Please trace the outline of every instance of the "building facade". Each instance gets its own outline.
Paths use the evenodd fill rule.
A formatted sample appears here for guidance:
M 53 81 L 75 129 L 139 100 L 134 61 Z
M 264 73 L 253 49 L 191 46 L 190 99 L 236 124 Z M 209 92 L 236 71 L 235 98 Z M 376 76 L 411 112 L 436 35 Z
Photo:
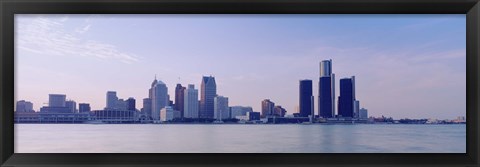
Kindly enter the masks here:
M 90 113 L 63 113 L 41 112 L 16 112 L 14 115 L 14 122 L 17 123 L 57 123 L 66 124 L 81 123 L 85 123 L 91 119 Z
M 356 100 L 355 97 L 355 77 L 353 76 L 350 78 L 344 78 L 340 80 L 340 95 L 338 101 L 338 115 L 342 117 L 350 117 L 350 118 L 354 117 L 354 111 L 355 109 L 354 104 Z
M 214 119 L 220 120 L 229 119 L 230 117 L 228 102 L 228 97 L 220 96 L 216 96 L 214 99 Z
M 143 106 L 142 111 L 147 117 L 151 117 L 152 115 L 152 100 L 149 98 L 144 98 L 143 101 Z
M 233 106 L 229 107 L 230 109 L 230 117 L 232 118 L 236 118 L 236 116 L 246 116 L 247 112 L 252 112 L 253 110 L 253 108 L 249 106 Z
M 118 100 L 115 107 L 113 108 L 116 110 L 127 110 L 127 102 L 123 99 L 118 99 Z
M 322 118 L 330 118 L 334 117 L 335 113 L 335 75 L 332 71 L 332 60 L 324 60 L 320 62 L 320 69 L 319 86 L 318 91 L 319 89 L 318 98 L 318 104 L 319 116 Z
M 62 94 L 49 94 L 49 105 L 47 106 L 52 107 L 65 107 L 66 97 L 66 95 Z
M 248 121 L 251 121 L 260 120 L 260 112 L 247 112 L 247 115 L 246 115 L 248 119 Z
M 160 110 L 165 107 L 168 106 L 169 101 L 168 94 L 168 89 L 165 83 L 156 79 L 151 83 L 150 93 L 149 93 L 151 97 L 150 98 L 152 101 L 152 114 L 151 116 L 153 120 L 160 120 Z
M 114 91 L 107 91 L 106 96 L 106 105 L 105 109 L 108 110 L 115 109 L 115 108 L 117 105 L 118 100 L 117 93 Z
M 215 78 L 211 76 L 203 76 L 201 84 L 200 106 L 199 117 L 202 118 L 214 118 L 214 99 L 217 95 L 216 90 L 216 85 Z
M 33 109 L 33 103 L 29 102 L 30 101 L 21 100 L 16 102 L 16 112 L 36 112 Z
M 362 119 L 367 119 L 368 117 L 368 110 L 364 108 L 361 108 L 359 111 L 359 118 Z
M 119 110 L 96 110 L 92 111 L 94 114 L 96 119 L 101 121 L 104 123 L 135 123 L 138 119 L 135 111 Z
M 79 103 L 79 112 L 81 113 L 90 112 L 91 111 L 90 104 L 86 103 Z
M 269 116 L 272 116 L 274 114 L 274 110 L 275 104 L 274 102 L 270 101 L 270 99 L 266 99 L 261 102 L 262 116 L 261 114 L 262 118 Z
M 187 89 L 184 90 L 184 115 L 182 115 L 186 118 L 198 118 L 199 116 L 199 107 L 198 94 L 198 90 L 194 88 L 194 86 L 193 84 L 189 84 Z
M 72 113 L 70 108 L 66 106 L 66 95 L 62 94 L 49 94 L 49 99 L 48 106 L 44 106 L 40 108 L 40 112 L 45 113 Z
M 273 115 L 277 116 L 284 117 L 287 111 L 281 106 L 278 105 L 274 107 L 274 113 Z
M 40 108 L 40 112 L 45 113 L 72 113 L 70 108 L 68 107 L 55 107 L 45 106 Z
M 65 102 L 65 106 L 68 107 L 71 113 L 77 113 L 76 102 L 72 100 L 69 100 Z
M 177 118 L 180 118 L 180 112 L 176 110 L 174 110 L 171 106 L 167 106 L 162 109 L 161 108 L 160 115 L 160 121 L 165 122 L 173 120 Z
M 186 88 L 181 85 L 182 84 L 177 84 L 175 90 L 175 102 L 174 109 L 181 112 L 180 113 L 181 117 L 184 117 L 184 102 L 185 98 L 184 97 L 184 93 Z
M 355 100 L 354 103 L 354 118 L 359 118 L 360 102 L 357 100 Z
M 136 111 L 136 100 L 132 97 L 128 98 L 125 102 L 126 102 L 126 110 L 132 111 Z
M 314 114 L 314 110 L 313 91 L 313 87 L 312 80 L 300 80 L 299 87 L 299 112 L 302 118 L 303 117 L 307 117 L 311 115 L 313 116 Z

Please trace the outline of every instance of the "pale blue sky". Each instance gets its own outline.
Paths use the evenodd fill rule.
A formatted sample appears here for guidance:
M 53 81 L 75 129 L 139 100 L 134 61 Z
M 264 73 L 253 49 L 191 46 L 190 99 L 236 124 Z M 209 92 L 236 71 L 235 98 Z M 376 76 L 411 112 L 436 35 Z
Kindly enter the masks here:
M 430 118 L 451 119 L 466 114 L 466 29 L 465 15 L 15 15 L 16 61 L 16 99 L 32 101 L 36 111 L 48 101 L 48 93 L 60 93 L 79 103 L 90 103 L 93 109 L 105 108 L 105 93 L 110 90 L 116 91 L 120 98 L 134 97 L 137 101 L 137 108 L 142 108 L 142 99 L 148 96 L 148 89 L 155 76 L 167 84 L 172 101 L 176 83 L 193 84 L 199 89 L 202 75 L 212 75 L 216 77 L 218 94 L 229 98 L 229 105 L 252 106 L 254 110 L 260 111 L 261 100 L 268 98 L 287 109 L 288 114 L 292 114 L 298 104 L 298 84 L 300 79 L 312 79 L 314 83 L 315 111 L 317 112 L 319 61 L 326 59 L 333 59 L 333 71 L 336 75 L 336 94 L 338 99 L 338 82 L 340 78 L 356 76 L 356 94 L 361 106 L 368 109 L 371 116 L 391 116 L 395 118 Z

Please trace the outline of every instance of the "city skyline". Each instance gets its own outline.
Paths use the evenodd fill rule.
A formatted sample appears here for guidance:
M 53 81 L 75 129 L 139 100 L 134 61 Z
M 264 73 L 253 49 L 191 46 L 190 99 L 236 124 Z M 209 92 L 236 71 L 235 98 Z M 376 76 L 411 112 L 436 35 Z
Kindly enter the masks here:
M 370 33 L 365 33 L 375 40 L 381 39 L 382 32 L 374 35 L 372 31 L 378 29 L 366 23 L 382 22 L 393 24 L 389 20 L 379 16 L 369 16 L 364 18 L 356 16 L 345 17 L 330 16 L 340 21 L 324 16 L 261 16 L 257 18 L 250 16 L 194 16 L 190 17 L 173 15 L 161 16 L 107 16 L 103 15 L 57 16 L 20 15 L 16 17 L 18 41 L 16 60 L 17 64 L 16 75 L 16 101 L 25 100 L 33 102 L 35 111 L 42 106 L 48 94 L 66 94 L 68 99 L 74 100 L 78 103 L 90 103 L 92 109 L 103 109 L 105 102 L 105 91 L 116 91 L 118 96 L 124 99 L 131 97 L 136 98 L 136 106 L 142 106 L 142 99 L 148 97 L 149 85 L 155 74 L 168 88 L 169 100 L 175 100 L 175 86 L 178 82 L 183 85 L 194 84 L 198 91 L 200 101 L 200 76 L 213 75 L 216 81 L 217 94 L 229 97 L 229 106 L 252 106 L 254 111 L 260 112 L 262 99 L 270 99 L 274 102 L 283 106 L 291 115 L 298 105 L 298 80 L 308 79 L 313 81 L 314 111 L 318 115 L 318 63 L 323 60 L 333 59 L 333 73 L 339 78 L 359 76 L 356 87 L 356 94 L 361 103 L 361 107 L 368 109 L 369 115 L 376 116 L 384 115 L 399 118 L 452 118 L 465 115 L 465 41 L 465 37 L 457 34 L 465 33 L 465 18 L 453 15 L 445 17 L 425 16 L 397 18 L 402 22 L 396 25 L 414 32 L 417 37 L 409 36 L 404 38 L 413 39 L 431 36 L 432 39 L 400 43 L 396 43 L 397 49 L 375 50 L 362 45 L 382 47 L 383 41 L 373 42 L 360 38 L 366 36 L 353 33 L 352 39 L 356 39 L 360 42 L 346 42 L 347 46 L 335 47 L 328 43 L 342 43 L 348 35 L 338 36 L 343 40 L 335 40 L 323 31 L 314 29 L 322 26 L 322 22 L 342 24 L 359 24 Z M 105 21 L 119 26 L 125 24 L 125 20 L 132 21 L 132 29 L 140 29 L 146 25 L 155 25 L 147 31 L 154 34 L 159 32 L 167 41 L 156 41 L 161 43 L 157 52 L 147 51 L 159 43 L 141 43 L 148 46 L 139 46 L 115 35 L 131 29 L 125 28 L 102 35 L 97 34 L 108 28 Z M 61 46 L 54 42 L 42 44 L 37 41 L 46 40 L 46 36 L 73 42 L 99 53 L 77 55 L 74 46 Z M 443 31 L 435 30 L 439 37 L 433 37 L 434 33 L 426 33 L 431 27 L 454 22 L 454 25 L 442 27 Z M 243 31 L 234 27 L 230 19 L 253 26 Z M 328 40 L 323 41 L 305 34 L 317 32 Z M 198 25 L 199 34 L 184 27 L 189 24 Z M 251 45 L 243 38 L 255 38 L 260 46 Z M 126 34 L 126 38 L 153 40 L 141 34 L 137 38 Z M 36 31 L 44 31 L 45 35 L 27 36 Z M 298 23 L 302 26 L 286 26 L 290 22 Z M 391 97 L 397 95 L 394 102 L 382 97 Z M 444 101 L 449 103 L 432 106 L 439 101 Z M 170 29 L 171 36 L 160 31 Z M 193 46 L 203 41 L 208 43 L 199 46 Z M 392 35 L 396 38 L 387 38 L 391 42 L 400 35 Z M 264 43 L 275 41 L 279 42 L 269 45 Z M 335 82 L 335 87 L 339 88 L 338 78 Z M 335 95 L 339 96 L 339 89 L 335 89 Z M 441 50 L 431 54 L 432 49 Z M 214 44 L 222 47 L 207 47 Z M 311 22 L 315 24 L 310 27 L 306 25 Z M 367 19 L 365 24 L 358 21 Z M 398 55 L 398 50 L 406 50 Z M 183 64 L 192 68 L 182 68 Z M 185 48 L 180 48 L 172 45 L 180 45 Z M 187 38 L 196 42 L 187 42 Z M 160 26 L 160 30 L 152 31 Z M 449 34 L 452 38 L 445 39 Z M 53 50 L 49 52 L 47 46 Z M 203 64 L 198 62 L 212 62 Z

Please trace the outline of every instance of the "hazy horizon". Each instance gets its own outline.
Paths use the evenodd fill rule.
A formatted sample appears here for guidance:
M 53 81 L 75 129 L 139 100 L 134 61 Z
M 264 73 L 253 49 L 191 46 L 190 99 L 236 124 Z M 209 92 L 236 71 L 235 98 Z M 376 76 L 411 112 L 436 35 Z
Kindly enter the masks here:
M 299 102 L 298 98 L 299 80 L 310 79 L 313 83 L 315 114 L 318 114 L 318 90 L 319 62 L 331 58 L 335 77 L 336 99 L 339 94 L 339 79 L 354 76 L 356 81 L 356 97 L 360 102 L 360 107 L 368 109 L 369 116 L 384 116 L 398 118 L 427 118 L 450 119 L 466 115 L 466 18 L 464 14 L 454 15 L 58 15 L 16 14 L 15 22 L 15 101 L 22 100 L 32 101 L 37 112 L 48 100 L 48 94 L 66 94 L 68 99 L 81 103 L 90 103 L 93 111 L 105 108 L 107 91 L 116 91 L 119 98 L 135 97 L 137 109 L 143 108 L 142 99 L 148 97 L 148 90 L 155 77 L 167 84 L 170 100 L 174 101 L 176 84 L 194 84 L 199 91 L 202 76 L 214 76 L 217 83 L 217 95 L 229 97 L 229 106 L 251 106 L 256 111 L 261 111 L 260 104 L 263 99 L 270 99 L 287 110 L 287 114 L 293 114 Z

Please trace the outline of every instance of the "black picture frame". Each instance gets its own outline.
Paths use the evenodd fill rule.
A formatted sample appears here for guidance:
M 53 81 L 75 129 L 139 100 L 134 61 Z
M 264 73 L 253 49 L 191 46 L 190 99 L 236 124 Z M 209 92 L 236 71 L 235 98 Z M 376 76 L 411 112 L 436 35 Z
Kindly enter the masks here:
M 132 166 L 275 166 L 370 166 L 376 165 L 387 166 L 479 166 L 479 140 L 479 98 L 480 92 L 479 85 L 480 11 L 480 5 L 479 0 L 114 0 L 0 0 L 1 19 L 0 27 L 1 41 L 0 105 L 1 109 L 0 120 L 1 125 L 0 140 L 0 165 L 5 166 Z M 175 13 L 196 14 L 466 14 L 467 34 L 466 42 L 467 96 L 467 145 L 466 154 L 437 153 L 407 154 L 399 154 L 395 153 L 383 154 L 293 154 L 288 153 L 270 154 L 107 154 L 34 154 L 20 153 L 14 154 L 14 126 L 13 122 L 14 98 L 14 14 L 177 14 Z

